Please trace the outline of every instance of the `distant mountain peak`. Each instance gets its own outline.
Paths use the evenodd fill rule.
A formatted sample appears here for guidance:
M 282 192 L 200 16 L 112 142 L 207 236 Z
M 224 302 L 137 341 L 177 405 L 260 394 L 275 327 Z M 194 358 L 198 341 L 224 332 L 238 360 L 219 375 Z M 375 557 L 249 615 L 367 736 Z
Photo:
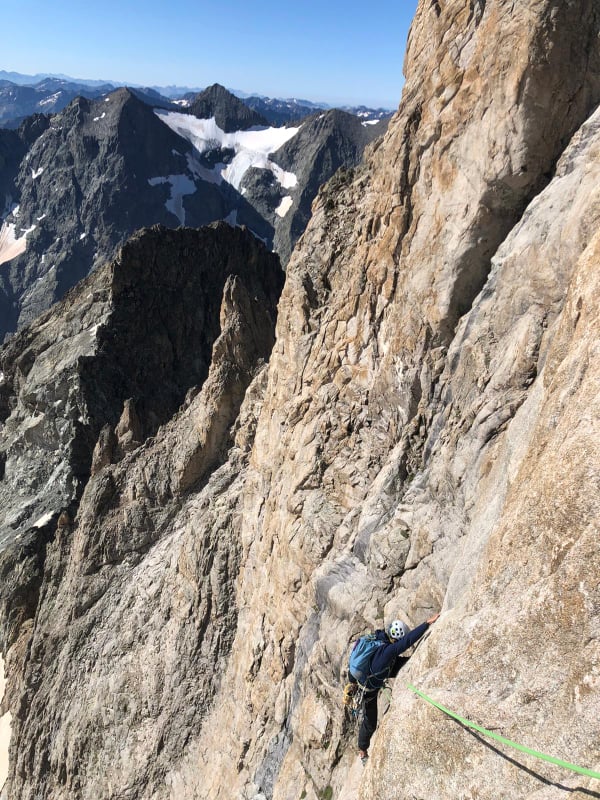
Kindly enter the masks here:
M 238 130 L 246 130 L 254 126 L 264 126 L 269 127 L 269 123 L 262 115 L 250 108 L 220 84 L 215 83 L 198 94 L 189 106 L 190 113 L 201 119 L 215 117 L 217 125 L 224 131 L 228 133 Z

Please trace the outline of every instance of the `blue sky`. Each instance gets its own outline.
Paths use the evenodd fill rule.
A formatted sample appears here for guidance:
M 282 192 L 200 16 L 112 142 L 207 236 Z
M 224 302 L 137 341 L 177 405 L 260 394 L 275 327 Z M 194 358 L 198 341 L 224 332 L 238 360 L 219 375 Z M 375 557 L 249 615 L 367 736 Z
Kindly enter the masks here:
M 169 85 L 206 86 L 216 81 L 234 89 L 281 97 L 297 97 L 333 103 L 359 103 L 397 107 L 403 82 L 402 67 L 407 34 L 418 0 L 386 0 L 373 5 L 357 0 L 330 0 L 314 1 L 231 0 L 221 3 L 180 0 L 110 0 L 88 4 L 73 0 L 50 3 L 45 0 L 21 0 L 5 5 L 2 11 L 2 45 L 0 69 L 30 74 L 45 72 L 147 85 Z

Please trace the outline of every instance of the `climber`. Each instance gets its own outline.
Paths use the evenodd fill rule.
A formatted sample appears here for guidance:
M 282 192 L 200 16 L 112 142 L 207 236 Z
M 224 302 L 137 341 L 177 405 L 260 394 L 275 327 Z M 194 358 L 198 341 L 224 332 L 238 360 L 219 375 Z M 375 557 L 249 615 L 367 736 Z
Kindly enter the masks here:
M 407 659 L 398 656 L 415 644 L 439 617 L 438 612 L 411 631 L 402 621 L 395 620 L 384 630 L 378 630 L 369 637 L 363 637 L 373 645 L 367 666 L 362 674 L 360 670 L 355 670 L 358 675 L 352 673 L 353 663 L 353 656 L 350 657 L 349 682 L 345 690 L 345 696 L 351 696 L 360 686 L 363 691 L 363 717 L 358 736 L 359 755 L 363 764 L 367 761 L 370 741 L 377 725 L 377 700 L 379 691 L 384 685 L 387 678 L 395 677 Z M 371 648 L 367 644 L 367 651 Z

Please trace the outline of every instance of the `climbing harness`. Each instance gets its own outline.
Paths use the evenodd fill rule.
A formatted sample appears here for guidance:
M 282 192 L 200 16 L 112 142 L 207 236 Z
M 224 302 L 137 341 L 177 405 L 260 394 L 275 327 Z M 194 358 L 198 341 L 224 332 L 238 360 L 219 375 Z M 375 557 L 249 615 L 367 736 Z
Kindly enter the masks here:
M 348 683 L 344 689 L 344 704 L 350 721 L 353 726 L 358 729 L 362 720 L 363 706 L 363 700 L 366 689 L 362 685 L 355 683 Z
M 364 699 L 365 693 L 369 691 L 367 687 L 357 683 L 349 683 L 344 688 L 344 696 L 343 700 L 349 720 L 353 726 L 358 731 L 362 722 L 364 711 Z M 383 696 L 387 698 L 388 704 L 383 712 L 385 715 L 389 708 L 392 695 L 391 687 L 386 682 L 383 687 L 377 691 Z
M 585 776 L 600 780 L 600 773 L 586 768 L 581 767 L 557 758 L 542 753 L 531 749 L 484 728 L 460 716 L 437 702 L 415 687 L 411 684 L 407 684 L 407 688 L 433 706 L 440 710 L 447 715 L 464 725 L 475 730 L 484 735 L 502 743 L 512 748 L 550 763 Z

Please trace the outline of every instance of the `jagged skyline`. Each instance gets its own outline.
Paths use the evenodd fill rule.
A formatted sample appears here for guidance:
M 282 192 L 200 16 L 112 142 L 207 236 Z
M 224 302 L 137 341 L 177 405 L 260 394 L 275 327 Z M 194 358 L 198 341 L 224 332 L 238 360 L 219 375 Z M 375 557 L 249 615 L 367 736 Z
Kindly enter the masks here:
M 394 108 L 399 104 L 403 60 L 407 33 L 418 2 L 406 0 L 400 5 L 389 1 L 379 5 L 376 13 L 368 12 L 358 0 L 343 3 L 338 0 L 318 9 L 316 4 L 283 4 L 267 0 L 246 4 L 236 0 L 227 6 L 227 16 L 219 5 L 196 6 L 180 0 L 170 4 L 131 2 L 125 5 L 111 0 L 101 6 L 83 8 L 72 0 L 62 3 L 59 11 L 38 0 L 29 0 L 24 4 L 3 10 L 3 69 L 30 74 L 49 72 L 123 83 L 204 86 L 216 82 L 241 90 L 279 97 L 305 97 L 319 102 L 375 105 Z M 24 34 L 23 13 L 36 22 Z

